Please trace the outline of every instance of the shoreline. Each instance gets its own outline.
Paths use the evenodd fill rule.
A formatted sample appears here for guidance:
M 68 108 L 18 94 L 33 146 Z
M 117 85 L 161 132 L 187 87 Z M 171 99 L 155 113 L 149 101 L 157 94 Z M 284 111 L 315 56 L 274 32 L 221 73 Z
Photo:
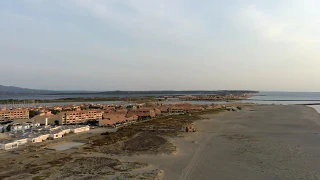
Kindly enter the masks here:
M 320 114 L 320 104 L 318 105 L 303 105 L 309 107 L 313 109 L 318 113 Z

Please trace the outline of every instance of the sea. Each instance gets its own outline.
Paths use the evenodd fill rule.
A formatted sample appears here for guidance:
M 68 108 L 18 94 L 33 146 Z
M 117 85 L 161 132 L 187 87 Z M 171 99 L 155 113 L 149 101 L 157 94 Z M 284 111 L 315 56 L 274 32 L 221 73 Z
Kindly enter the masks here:
M 314 104 L 320 104 L 320 92 L 283 92 L 269 91 L 263 92 L 263 91 L 258 93 L 246 100 L 241 101 L 243 102 L 259 104 L 268 104 L 287 105 L 291 105 L 296 104 L 294 105 L 305 104 L 311 104 L 307 106 L 314 108 L 320 113 L 320 105 L 311 105 Z
M 320 104 L 320 92 L 288 92 L 266 91 L 261 91 L 253 96 L 246 100 L 240 101 L 244 103 L 267 104 L 287 105 L 294 104 L 310 104 L 309 106 L 315 109 L 320 113 L 320 105 L 310 105 L 313 104 Z M 50 95 L 46 94 L 12 94 L 8 95 L 4 94 L 0 94 L 0 99 L 4 100 L 7 99 L 18 99 L 22 100 L 43 99 L 51 99 L 68 98 L 87 97 L 85 98 L 94 97 L 115 97 L 114 95 L 94 94 L 84 94 L 80 95 L 74 94 Z M 50 106 L 70 104 L 81 104 L 85 103 L 100 104 L 128 104 L 128 102 L 118 101 L 102 101 L 98 102 L 67 102 L 53 103 L 31 104 L 15 104 L 15 106 L 32 106 L 37 105 Z M 232 103 L 234 102 L 218 101 L 182 101 L 187 102 L 193 104 L 223 104 Z M 174 101 L 169 101 L 163 103 L 167 104 L 172 104 L 181 103 L 181 101 Z M 164 96 L 167 94 L 154 94 L 152 96 Z M 150 94 L 139 94 L 138 96 L 150 96 Z M 6 106 L 10 106 L 11 104 L 6 105 L 0 105 L 0 107 Z M 134 94 L 129 96 L 135 96 Z M 119 97 L 124 97 L 120 95 Z

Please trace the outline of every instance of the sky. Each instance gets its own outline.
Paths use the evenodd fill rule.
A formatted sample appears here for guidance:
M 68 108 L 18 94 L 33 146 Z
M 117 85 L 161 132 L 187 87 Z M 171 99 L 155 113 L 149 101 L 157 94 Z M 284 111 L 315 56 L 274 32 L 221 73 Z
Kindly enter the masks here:
M 0 2 L 0 84 L 39 89 L 66 90 L 202 90 L 237 89 L 291 91 L 320 91 L 320 0 L 213 0 L 53 0 L 9 0 Z

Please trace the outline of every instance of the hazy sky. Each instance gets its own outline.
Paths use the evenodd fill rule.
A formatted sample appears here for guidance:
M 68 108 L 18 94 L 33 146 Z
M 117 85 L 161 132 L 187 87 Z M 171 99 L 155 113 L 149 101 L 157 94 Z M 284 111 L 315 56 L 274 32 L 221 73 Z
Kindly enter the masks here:
M 177 0 L 3 0 L 0 3 L 0 84 L 42 89 L 71 90 L 188 90 L 237 89 L 308 91 L 320 91 L 320 2 L 315 0 Z

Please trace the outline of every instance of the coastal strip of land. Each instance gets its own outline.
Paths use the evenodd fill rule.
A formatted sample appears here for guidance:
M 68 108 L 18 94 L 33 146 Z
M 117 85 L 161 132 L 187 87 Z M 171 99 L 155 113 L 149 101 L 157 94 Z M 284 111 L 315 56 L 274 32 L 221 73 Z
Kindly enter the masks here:
M 120 128 L 115 132 L 106 132 L 101 128 L 93 130 L 90 134 L 84 134 L 80 136 L 66 136 L 64 141 L 81 142 L 86 144 L 79 147 L 61 151 L 54 151 L 47 147 L 55 147 L 60 146 L 58 142 L 41 145 L 34 145 L 28 149 L 20 149 L 10 152 L 1 152 L 0 161 L 9 163 L 2 163 L 0 177 L 4 179 L 85 179 L 92 178 L 97 179 L 101 178 L 114 179 L 179 179 L 183 180 L 194 179 L 246 179 L 251 180 L 262 179 L 319 179 L 320 175 L 320 114 L 310 107 L 293 105 L 245 105 L 239 111 L 213 110 L 190 114 L 160 117 L 155 119 Z M 186 127 L 194 127 L 197 132 L 181 132 Z
M 180 95 L 178 94 L 173 94 L 161 92 L 158 94 L 153 94 L 150 92 L 141 92 L 132 96 L 132 93 L 128 92 L 124 94 L 111 93 L 105 94 L 101 94 L 97 93 L 93 94 L 92 93 L 84 94 L 71 93 L 65 94 L 56 94 L 56 96 L 60 96 L 64 95 L 69 96 L 74 96 L 72 97 L 63 98 L 41 99 L 37 98 L 33 99 L 1 99 L 0 104 L 6 104 L 10 105 L 17 104 L 29 104 L 54 103 L 79 102 L 93 102 L 116 101 L 121 101 L 135 103 L 155 102 L 164 101 L 177 100 L 186 101 L 195 100 L 193 101 L 201 100 L 216 101 L 239 100 L 247 99 L 257 92 L 253 91 L 208 91 L 210 92 L 202 91 L 197 92 L 189 91 L 182 91 Z M 187 93 L 201 93 L 201 95 L 183 95 L 182 92 Z M 46 94 L 46 96 L 54 96 L 54 94 Z M 101 97 L 105 95 L 109 95 L 109 97 Z M 214 93 L 212 94 L 205 94 L 207 93 Z

